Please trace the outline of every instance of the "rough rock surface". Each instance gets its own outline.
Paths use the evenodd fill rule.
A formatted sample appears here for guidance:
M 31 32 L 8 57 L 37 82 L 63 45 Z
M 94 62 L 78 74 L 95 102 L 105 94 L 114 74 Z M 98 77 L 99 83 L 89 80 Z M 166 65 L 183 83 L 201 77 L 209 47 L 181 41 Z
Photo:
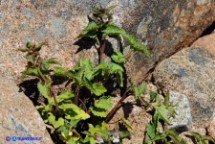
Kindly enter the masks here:
M 204 120 L 208 120 L 212 117 L 214 113 L 215 103 L 215 92 L 214 94 L 215 87 L 214 82 L 215 84 L 215 61 L 214 56 L 209 53 L 208 51 L 203 48 L 199 47 L 191 47 L 184 49 L 167 59 L 160 63 L 155 70 L 153 74 L 154 81 L 156 85 L 160 87 L 163 91 L 172 90 L 177 91 L 186 95 L 190 102 L 193 120 L 196 121 Z
M 208 134 L 215 140 L 215 119 L 214 117 L 211 121 L 207 130 L 208 130 Z
M 171 105 L 174 106 L 175 113 L 175 117 L 174 118 L 170 118 L 170 121 L 171 125 L 169 125 L 169 128 L 174 129 L 180 131 L 182 131 L 191 130 L 192 126 L 192 118 L 191 111 L 188 98 L 187 97 L 187 96 L 178 92 L 172 91 L 170 91 L 170 98 L 169 100 Z
M 37 141 L 16 141 L 17 143 L 34 144 L 53 144 L 53 142 L 49 134 L 46 129 L 46 127 L 42 119 L 32 103 L 24 94 L 18 92 L 18 88 L 14 82 L 14 81 L 6 79 L 0 78 L 0 132 L 1 130 L 0 136 L 0 140 L 2 144 L 9 143 L 13 140 L 11 139 L 10 138 L 10 142 L 5 140 L 7 135 L 11 138 L 13 137 L 11 136 L 22 137 L 42 137 L 42 139 Z
M 199 46 L 204 48 L 210 52 L 211 54 L 215 56 L 215 33 L 213 33 L 208 35 L 207 35 L 203 37 L 201 37 L 195 41 L 192 45 L 193 46 Z
M 93 0 L 72 0 L 68 1 L 52 0 L 45 0 L 41 1 L 31 0 L 0 0 L 0 7 L 0 75 L 5 76 L 11 79 L 16 78 L 23 69 L 25 62 L 22 54 L 16 51 L 17 48 L 24 45 L 28 41 L 40 42 L 47 38 L 49 45 L 43 52 L 43 54 L 54 57 L 58 57 L 64 65 L 70 67 L 76 62 L 77 58 L 74 54 L 77 49 L 77 47 L 73 45 L 75 37 L 76 37 L 87 23 L 87 19 L 86 14 L 88 14 L 91 7 L 96 5 L 97 2 Z M 215 0 L 196 0 L 192 1 L 188 0 L 180 0 L 174 1 L 166 0 L 158 1 L 144 0 L 140 1 L 132 0 L 105 0 L 100 2 L 105 6 L 117 4 L 118 6 L 114 12 L 114 21 L 131 33 L 139 37 L 139 39 L 146 43 L 152 53 L 152 58 L 145 62 L 145 58 L 140 54 L 134 54 L 129 61 L 128 66 L 130 72 L 133 79 L 140 82 L 144 77 L 143 75 L 158 61 L 176 52 L 178 49 L 188 45 L 198 37 L 215 19 Z M 96 54 L 92 52 L 88 55 L 92 57 Z
M 123 117 L 124 117 L 130 122 L 132 129 L 129 129 L 132 135 L 131 134 L 131 139 L 125 139 L 123 140 L 123 144 L 143 144 L 144 136 L 147 123 L 150 122 L 151 118 L 151 115 L 146 112 L 143 106 L 138 105 L 136 102 L 135 98 L 132 96 L 131 96 L 126 99 L 125 100 L 123 105 L 117 112 L 114 116 L 115 117 L 109 122 L 114 124 L 109 124 L 109 128 L 111 129 L 115 126 L 114 123 L 121 119 Z M 150 90 L 151 91 L 157 92 L 157 88 L 152 83 L 148 83 L 147 85 L 147 89 L 144 95 L 140 96 L 143 97 L 149 97 Z M 119 101 L 120 97 L 117 97 L 113 98 L 113 104 L 117 103 Z
M 113 124 L 109 124 L 109 128 L 112 129 L 115 127 L 115 123 L 121 119 L 123 117 L 125 117 L 129 122 L 132 128 L 132 129 L 127 128 L 130 132 L 132 134 L 130 139 L 123 139 L 123 144 L 141 144 L 143 143 L 146 126 L 149 121 L 150 123 L 151 116 L 146 112 L 144 108 L 139 106 L 135 105 L 135 101 L 134 97 L 130 97 L 126 99 L 122 107 L 122 108 L 119 109 L 110 122 Z M 119 101 L 120 97 L 113 98 L 114 104 Z

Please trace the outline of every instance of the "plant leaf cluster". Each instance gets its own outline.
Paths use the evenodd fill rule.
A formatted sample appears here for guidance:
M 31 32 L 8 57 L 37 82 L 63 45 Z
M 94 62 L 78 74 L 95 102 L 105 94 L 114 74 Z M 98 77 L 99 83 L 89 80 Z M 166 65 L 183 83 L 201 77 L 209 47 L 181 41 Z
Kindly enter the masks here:
M 108 37 L 114 37 L 122 44 L 122 37 L 127 40 L 128 43 L 134 51 L 138 51 L 143 53 L 147 56 L 149 56 L 148 50 L 134 37 L 128 34 L 122 29 L 112 23 L 112 15 L 111 10 L 115 7 L 104 8 L 100 6 L 99 8 L 94 8 L 91 16 L 89 16 L 89 23 L 77 39 L 90 38 L 96 40 L 98 55 L 99 53 L 99 61 L 97 65 L 93 64 L 89 58 L 80 57 L 77 64 L 69 70 L 61 66 L 59 62 L 54 58 L 44 59 L 40 57 L 40 51 L 46 42 L 41 43 L 38 46 L 29 42 L 27 43 L 25 48 L 20 48 L 19 51 L 26 53 L 27 64 L 25 69 L 22 73 L 22 80 L 28 77 L 38 79 L 37 87 L 41 97 L 42 97 L 46 100 L 36 107 L 37 108 L 46 124 L 54 130 L 54 133 L 58 135 L 61 141 L 68 144 L 81 143 L 88 143 L 92 144 L 97 143 L 121 143 L 121 138 L 130 136 L 126 132 L 117 128 L 110 130 L 107 128 L 107 124 L 120 106 L 121 106 L 123 100 L 132 94 L 136 97 L 140 96 L 145 90 L 146 86 L 141 84 L 142 85 L 127 84 L 128 80 L 125 67 L 124 66 L 126 59 L 121 50 L 114 50 L 110 57 L 111 61 L 106 63 L 103 56 L 105 55 L 106 45 Z M 119 88 L 122 95 L 120 101 L 115 105 L 112 104 L 112 91 L 118 90 Z M 120 120 L 129 128 L 131 128 L 131 124 L 124 118 Z M 58 78 L 61 82 L 56 82 Z
M 145 133 L 144 142 L 146 144 L 186 144 L 187 142 L 185 139 L 178 135 L 180 133 L 173 129 L 169 129 L 167 126 L 170 124 L 169 119 L 170 116 L 174 117 L 174 106 L 170 106 L 169 103 L 169 95 L 166 96 L 164 100 L 165 101 L 161 100 L 161 96 L 154 92 L 150 92 L 150 100 L 144 100 L 144 101 L 146 105 L 146 109 L 150 108 L 150 113 L 152 113 L 152 120 L 147 124 Z M 211 137 L 207 136 L 203 136 L 200 134 L 195 132 L 189 131 L 188 132 L 187 138 L 191 138 L 194 144 L 205 144 L 209 141 L 213 143 L 214 143 L 214 141 Z
M 40 51 L 46 42 L 41 43 L 38 46 L 29 42 L 27 43 L 25 48 L 19 48 L 20 51 L 26 53 L 27 64 L 25 69 L 22 73 L 22 80 L 28 77 L 38 79 L 37 87 L 41 97 L 42 97 L 46 100 L 36 107 L 37 108 L 46 124 L 53 129 L 54 134 L 59 136 L 60 141 L 67 144 L 87 144 L 106 143 L 110 144 L 115 143 L 121 143 L 123 138 L 130 136 L 129 131 L 122 130 L 117 127 L 111 130 L 107 128 L 107 124 L 115 114 L 117 110 L 121 107 L 124 100 L 129 96 L 133 95 L 137 100 L 146 91 L 146 83 L 135 84 L 128 78 L 125 67 L 126 58 L 123 54 L 123 49 L 119 48 L 120 49 L 115 48 L 110 56 L 111 62 L 105 62 L 104 54 L 107 49 L 106 45 L 109 37 L 115 38 L 122 45 L 122 38 L 130 45 L 130 48 L 134 51 L 140 52 L 148 57 L 150 56 L 149 52 L 141 42 L 133 36 L 126 33 L 126 31 L 112 23 L 112 15 L 111 11 L 115 6 L 107 8 L 101 6 L 97 8 L 93 8 L 92 13 L 89 17 L 89 23 L 83 31 L 78 37 L 79 40 L 85 38 L 95 39 L 96 43 L 95 46 L 98 52 L 98 64 L 93 64 L 91 60 L 92 59 L 80 57 L 77 64 L 69 70 L 61 66 L 59 62 L 54 58 L 44 59 L 40 57 Z M 157 93 L 151 92 L 149 101 L 145 100 L 146 109 L 150 109 L 153 118 L 146 128 L 144 143 L 149 144 L 163 143 L 168 144 L 182 144 L 186 143 L 178 134 L 175 130 L 166 128 L 169 123 L 169 118 L 174 112 L 174 108 L 169 105 L 169 97 L 166 95 L 164 102 Z M 196 144 L 205 144 L 206 140 L 213 141 L 209 136 L 202 136 L 198 133 L 190 132 L 190 136 L 194 138 Z M 113 92 L 119 90 L 120 100 L 115 104 L 112 103 Z M 123 116 L 119 121 L 123 123 L 127 129 L 132 129 L 132 125 Z

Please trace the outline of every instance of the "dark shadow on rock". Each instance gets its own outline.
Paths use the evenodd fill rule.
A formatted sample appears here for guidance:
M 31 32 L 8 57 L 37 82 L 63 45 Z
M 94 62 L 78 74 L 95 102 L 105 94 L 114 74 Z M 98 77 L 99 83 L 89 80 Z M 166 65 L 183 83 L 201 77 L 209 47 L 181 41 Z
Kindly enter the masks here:
M 107 41 L 106 40 L 106 45 L 104 53 L 106 53 L 104 54 L 110 57 L 113 53 L 113 49 L 114 50 L 112 45 L 111 42 Z
M 119 131 L 122 131 L 127 132 L 128 130 L 128 129 L 121 121 L 119 124 Z
M 30 100 L 34 103 L 32 104 L 37 105 L 39 104 L 38 102 L 39 96 L 39 92 L 37 88 L 37 84 L 39 80 L 37 79 L 32 79 L 30 80 L 26 80 L 19 84 L 18 83 L 19 88 L 19 92 L 24 92 L 25 95 L 30 98 Z
M 52 76 L 51 78 L 53 82 L 52 84 L 55 85 L 59 85 L 64 83 L 67 79 L 67 78 L 59 76 Z
M 84 49 L 88 50 L 89 49 L 93 46 L 95 46 L 96 42 L 96 40 L 86 37 L 82 38 L 75 42 L 74 45 L 80 46 L 79 47 L 76 52 L 76 54 L 79 53 L 79 52 L 84 50 Z M 107 41 L 106 42 L 105 52 L 104 50 L 105 55 L 106 55 L 110 57 L 113 53 L 113 49 L 114 50 L 112 45 L 111 42 Z
M 203 31 L 200 37 L 210 34 L 215 30 L 215 20 L 210 26 Z
M 89 49 L 96 44 L 96 40 L 89 38 L 86 37 L 82 38 L 75 42 L 74 45 L 75 45 L 79 46 L 78 50 L 75 52 L 78 53 L 83 50 L 85 49 Z
M 129 102 L 124 103 L 122 104 L 122 108 L 124 113 L 124 117 L 127 119 L 128 118 L 130 113 L 131 113 L 133 108 L 133 104 Z

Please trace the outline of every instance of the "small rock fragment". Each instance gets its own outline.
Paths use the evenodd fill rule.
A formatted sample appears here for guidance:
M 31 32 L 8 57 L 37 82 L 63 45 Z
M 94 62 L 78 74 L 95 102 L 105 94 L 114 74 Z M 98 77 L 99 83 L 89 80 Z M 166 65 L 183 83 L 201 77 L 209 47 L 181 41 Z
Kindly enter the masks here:
M 175 106 L 174 111 L 175 109 L 175 118 L 171 117 L 170 120 L 171 125 L 169 125 L 169 128 L 179 130 L 177 131 L 181 131 L 190 130 L 192 126 L 192 118 L 191 111 L 188 98 L 187 99 L 186 95 L 177 92 L 171 91 L 170 92 L 170 101 L 171 105 Z

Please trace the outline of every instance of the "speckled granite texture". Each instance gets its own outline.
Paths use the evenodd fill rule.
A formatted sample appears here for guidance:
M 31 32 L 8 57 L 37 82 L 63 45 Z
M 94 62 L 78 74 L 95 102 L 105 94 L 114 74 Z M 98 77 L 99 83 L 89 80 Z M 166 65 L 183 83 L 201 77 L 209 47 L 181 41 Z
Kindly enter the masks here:
M 13 136 L 20 137 L 40 137 L 43 139 L 36 141 L 31 141 L 27 140 L 23 141 L 18 141 L 18 140 L 14 143 L 23 144 L 53 144 L 53 142 L 46 129 L 46 126 L 43 121 L 38 112 L 31 101 L 22 93 L 18 93 L 18 88 L 14 81 L 2 78 L 0 78 L 0 132 L 1 130 L 0 137 L 0 143 L 3 144 L 11 143 L 12 139 L 9 140 L 11 141 L 6 141 L 6 136 L 9 136 L 11 139 Z
M 78 47 L 73 45 L 76 37 L 87 23 L 87 18 L 86 16 L 89 12 L 91 7 L 96 5 L 99 1 L 89 0 L 45 0 L 41 1 L 33 0 L 1 0 L 0 7 L 0 75 L 12 79 L 17 78 L 20 72 L 24 69 L 25 61 L 22 54 L 16 51 L 18 47 L 22 46 L 28 41 L 40 42 L 46 39 L 50 45 L 44 49 L 42 53 L 46 56 L 58 57 L 59 59 L 65 66 L 70 67 L 76 62 L 77 56 L 74 54 Z M 105 6 L 118 4 L 118 6 L 114 11 L 114 21 L 128 32 L 135 35 L 148 46 L 152 54 L 152 58 L 147 60 L 140 54 L 134 54 L 127 64 L 128 70 L 130 72 L 130 76 L 137 82 L 142 80 L 145 74 L 156 62 L 169 56 L 181 48 L 188 45 L 198 37 L 215 19 L 215 0 L 196 0 L 192 1 L 188 0 L 166 0 L 158 1 L 144 0 L 140 1 L 136 0 L 105 0 L 100 2 Z M 94 52 L 89 52 L 90 57 L 94 57 Z
M 214 94 L 215 87 L 214 82 L 215 84 L 215 57 L 209 53 L 206 49 L 199 47 L 189 47 L 181 51 L 160 63 L 156 68 L 153 74 L 153 78 L 156 85 L 165 92 L 169 90 L 174 90 L 186 95 L 190 102 L 192 116 L 194 121 L 208 120 L 214 116 L 215 104 L 215 92 Z

